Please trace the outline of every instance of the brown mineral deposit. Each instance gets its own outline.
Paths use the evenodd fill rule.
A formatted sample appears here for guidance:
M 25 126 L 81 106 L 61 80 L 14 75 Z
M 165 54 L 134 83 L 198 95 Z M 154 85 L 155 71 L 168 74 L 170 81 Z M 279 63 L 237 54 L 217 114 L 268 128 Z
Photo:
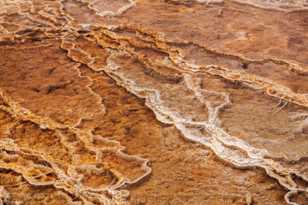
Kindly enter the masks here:
M 308 2 L 304 0 L 0 0 L 0 205 L 61 205 L 65 204 L 84 205 L 308 205 Z

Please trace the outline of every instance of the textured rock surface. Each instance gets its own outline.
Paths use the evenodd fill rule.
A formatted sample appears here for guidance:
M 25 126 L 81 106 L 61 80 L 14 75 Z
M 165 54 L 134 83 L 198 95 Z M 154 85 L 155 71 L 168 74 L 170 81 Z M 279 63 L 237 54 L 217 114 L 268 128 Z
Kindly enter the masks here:
M 304 0 L 75 0 L 1 0 L 0 8 L 0 204 L 46 204 L 163 205 L 239 204 L 254 205 L 308 205 L 308 2 Z

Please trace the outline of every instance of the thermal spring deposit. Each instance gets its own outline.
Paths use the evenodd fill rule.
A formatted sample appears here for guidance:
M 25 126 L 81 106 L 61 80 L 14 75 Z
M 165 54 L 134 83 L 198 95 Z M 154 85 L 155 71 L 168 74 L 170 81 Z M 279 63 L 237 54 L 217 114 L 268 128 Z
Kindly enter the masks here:
M 0 205 L 308 205 L 308 0 L 0 0 Z

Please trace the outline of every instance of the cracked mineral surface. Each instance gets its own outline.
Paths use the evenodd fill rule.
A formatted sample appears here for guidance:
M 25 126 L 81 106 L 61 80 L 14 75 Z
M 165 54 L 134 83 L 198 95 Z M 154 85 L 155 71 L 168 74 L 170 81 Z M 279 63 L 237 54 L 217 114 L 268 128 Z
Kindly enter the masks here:
M 308 205 L 308 0 L 0 0 L 0 205 L 158 205 Z

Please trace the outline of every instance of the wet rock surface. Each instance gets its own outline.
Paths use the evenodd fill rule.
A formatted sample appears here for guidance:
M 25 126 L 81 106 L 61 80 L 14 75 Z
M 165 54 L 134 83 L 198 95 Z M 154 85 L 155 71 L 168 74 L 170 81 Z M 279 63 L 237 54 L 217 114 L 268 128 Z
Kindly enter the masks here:
M 308 9 L 308 2 L 304 0 L 92 0 L 2 0 L 0 6 L 0 204 L 41 204 L 168 205 L 206 204 L 261 205 L 308 205 Z

